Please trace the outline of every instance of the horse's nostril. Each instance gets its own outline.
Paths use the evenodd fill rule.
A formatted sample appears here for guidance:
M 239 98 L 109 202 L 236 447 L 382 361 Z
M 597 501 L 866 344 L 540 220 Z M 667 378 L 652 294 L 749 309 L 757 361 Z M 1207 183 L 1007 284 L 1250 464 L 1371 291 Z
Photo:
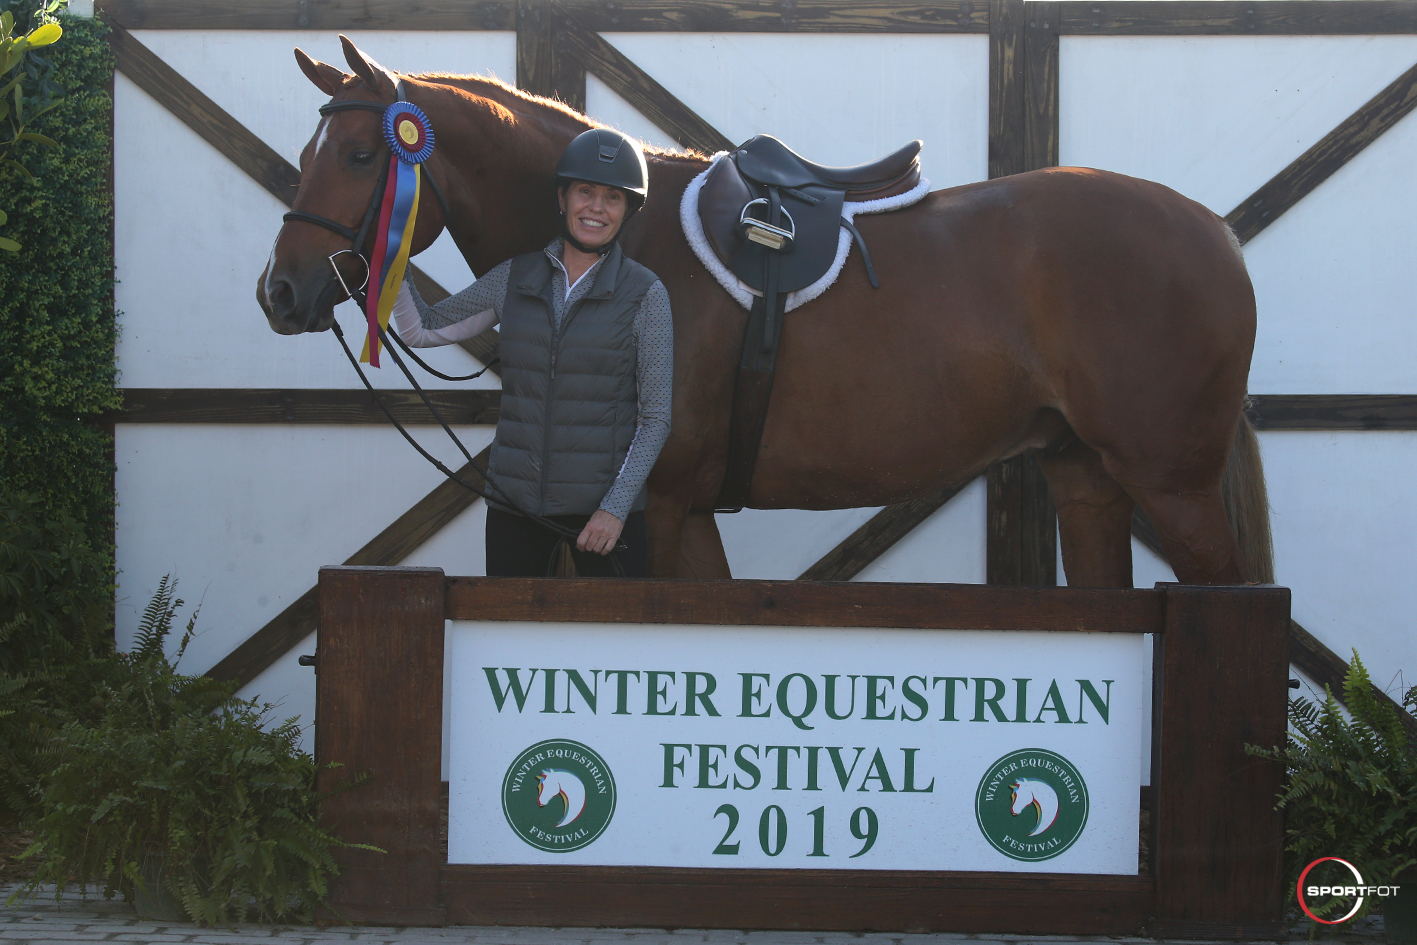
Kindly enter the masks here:
M 268 298 L 274 313 L 283 314 L 291 312 L 295 306 L 295 292 L 293 287 L 287 280 L 279 280 L 270 286 L 268 290 Z

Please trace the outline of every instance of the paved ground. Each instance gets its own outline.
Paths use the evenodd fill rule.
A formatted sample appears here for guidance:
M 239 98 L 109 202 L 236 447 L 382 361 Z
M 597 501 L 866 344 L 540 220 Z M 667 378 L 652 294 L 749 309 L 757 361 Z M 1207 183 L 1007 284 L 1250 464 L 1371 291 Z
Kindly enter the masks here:
M 187 942 L 208 945 L 318 945 L 322 943 L 355 942 L 370 945 L 966 945 L 1129 945 L 1156 945 L 1155 940 L 1118 938 L 1096 940 L 1075 937 L 981 936 L 951 934 L 742 932 L 738 931 L 451 927 L 439 929 L 403 929 L 364 927 L 248 926 L 232 929 L 203 929 L 191 924 L 158 923 L 137 919 L 130 905 L 96 899 L 67 898 L 57 903 L 51 895 L 8 908 L 2 904 L 15 887 L 0 886 L 0 943 L 32 943 L 36 945 L 89 942 L 123 942 L 135 945 L 162 945 Z M 1328 940 L 1353 945 L 1382 945 L 1381 919 L 1369 919 Z M 1306 928 L 1296 927 L 1290 937 L 1296 945 L 1306 939 Z

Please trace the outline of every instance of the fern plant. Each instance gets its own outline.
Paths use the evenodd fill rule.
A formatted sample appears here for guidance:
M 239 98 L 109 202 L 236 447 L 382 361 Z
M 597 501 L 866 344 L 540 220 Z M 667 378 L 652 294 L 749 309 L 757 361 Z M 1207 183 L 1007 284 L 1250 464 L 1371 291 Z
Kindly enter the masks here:
M 1378 698 L 1356 650 L 1344 681 L 1344 697 L 1352 717 L 1346 716 L 1329 690 L 1322 704 L 1300 697 L 1289 702 L 1290 728 L 1285 746 L 1267 749 L 1247 745 L 1249 754 L 1284 762 L 1288 776 L 1277 806 L 1286 811 L 1286 877 L 1292 897 L 1302 868 L 1320 857 L 1339 856 L 1358 866 L 1366 883 L 1380 886 L 1405 877 L 1407 882 L 1417 882 L 1417 747 L 1403 727 L 1396 708 Z M 1315 902 L 1308 899 L 1308 906 L 1324 918 L 1348 901 Z M 1406 691 L 1402 705 L 1409 711 L 1417 710 L 1417 686 Z M 1364 901 L 1362 914 L 1369 912 L 1376 901 L 1372 896 Z
M 36 842 L 25 855 L 43 858 L 34 877 L 11 901 L 53 883 L 59 895 L 67 885 L 102 884 L 105 897 L 132 891 L 143 879 L 144 858 L 164 857 L 163 882 L 194 920 L 208 924 L 254 919 L 265 921 L 308 919 L 327 891 L 327 877 L 337 869 L 332 851 L 344 844 L 317 826 L 316 765 L 299 747 L 300 732 L 294 718 L 269 727 L 273 706 L 235 698 L 231 684 L 179 673 L 176 668 L 195 629 L 194 611 L 170 660 L 164 649 L 182 600 L 174 599 L 174 588 L 165 577 L 143 616 L 132 653 L 118 655 L 115 670 L 101 695 L 105 710 L 95 723 L 69 722 L 51 741 L 54 765 L 46 780 Z

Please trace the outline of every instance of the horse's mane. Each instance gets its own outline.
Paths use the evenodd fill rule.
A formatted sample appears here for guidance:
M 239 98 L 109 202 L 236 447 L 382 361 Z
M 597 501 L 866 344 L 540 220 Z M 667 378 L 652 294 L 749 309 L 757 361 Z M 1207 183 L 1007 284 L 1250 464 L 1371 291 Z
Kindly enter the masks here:
M 493 76 L 434 72 L 409 75 L 413 79 L 452 87 L 503 104 L 499 99 L 508 98 L 527 103 L 534 107 L 559 113 L 570 119 L 586 124 L 593 128 L 607 128 L 611 127 L 574 109 L 559 100 L 529 93 Z M 708 156 L 692 149 L 670 149 L 640 141 L 647 158 L 674 161 L 705 161 Z

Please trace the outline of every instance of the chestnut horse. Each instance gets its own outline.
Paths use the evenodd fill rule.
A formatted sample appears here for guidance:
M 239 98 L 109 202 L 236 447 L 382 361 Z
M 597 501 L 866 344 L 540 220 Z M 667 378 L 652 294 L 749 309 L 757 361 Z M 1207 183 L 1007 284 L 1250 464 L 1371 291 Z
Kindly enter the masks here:
M 786 317 L 774 388 L 748 504 L 755 508 L 835 509 L 900 503 L 970 479 L 998 460 L 1036 449 L 1057 505 L 1066 578 L 1077 586 L 1132 586 L 1130 523 L 1136 505 L 1151 519 L 1179 580 L 1190 584 L 1270 580 L 1268 521 L 1255 437 L 1242 411 L 1255 330 L 1255 297 L 1237 241 L 1214 212 L 1158 184 L 1091 169 L 1057 167 L 934 192 L 906 210 L 856 219 L 879 270 L 880 289 L 871 289 L 861 265 L 849 263 L 831 290 Z M 710 161 L 702 155 L 649 150 L 649 199 L 620 237 L 626 253 L 661 276 L 672 300 L 676 336 L 672 433 L 649 480 L 650 573 L 655 576 L 729 577 L 729 570 L 712 511 L 725 470 L 732 395 L 747 315 L 715 282 L 688 246 L 679 221 L 680 196 Z M 426 168 L 447 196 L 448 214 L 428 199 L 418 216 L 413 252 L 428 248 L 445 225 L 476 275 L 510 257 L 541 248 L 559 233 L 552 169 L 566 143 L 595 122 L 565 106 L 481 77 L 404 76 L 407 97 L 429 114 L 438 144 Z M 300 158 L 302 176 L 294 207 L 359 228 L 387 155 L 374 113 L 346 109 L 324 117 Z M 328 330 L 342 293 L 327 257 L 349 245 L 337 235 L 299 220 L 284 224 L 256 292 L 273 330 L 286 334 Z M 295 52 L 306 77 L 335 100 L 395 101 L 397 78 L 341 38 L 353 75 Z

